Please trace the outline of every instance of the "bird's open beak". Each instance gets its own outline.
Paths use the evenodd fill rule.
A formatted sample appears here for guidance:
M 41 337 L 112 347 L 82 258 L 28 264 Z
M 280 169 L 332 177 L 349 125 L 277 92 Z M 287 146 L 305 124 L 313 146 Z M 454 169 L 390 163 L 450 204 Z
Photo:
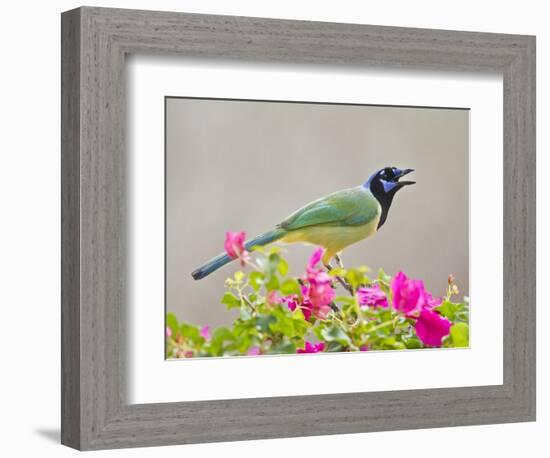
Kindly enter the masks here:
M 401 186 L 412 185 L 416 183 L 415 181 L 399 181 L 402 177 L 412 172 L 414 172 L 414 169 L 405 169 L 401 171 L 401 172 L 396 178 L 397 183 Z

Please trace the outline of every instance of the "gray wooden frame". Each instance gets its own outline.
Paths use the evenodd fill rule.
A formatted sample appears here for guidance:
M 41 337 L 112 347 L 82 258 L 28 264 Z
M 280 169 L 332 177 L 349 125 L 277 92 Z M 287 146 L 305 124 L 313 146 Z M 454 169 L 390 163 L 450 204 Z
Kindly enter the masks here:
M 535 37 L 527 36 L 236 17 L 85 7 L 62 13 L 62 443 L 81 450 L 347 433 L 525 421 L 535 420 Z M 136 405 L 127 404 L 125 393 L 125 341 L 124 316 L 126 303 L 125 118 L 125 55 L 148 53 L 231 59 L 254 59 L 273 62 L 383 66 L 456 71 L 462 70 L 501 73 L 504 81 L 504 385 L 418 390 Z

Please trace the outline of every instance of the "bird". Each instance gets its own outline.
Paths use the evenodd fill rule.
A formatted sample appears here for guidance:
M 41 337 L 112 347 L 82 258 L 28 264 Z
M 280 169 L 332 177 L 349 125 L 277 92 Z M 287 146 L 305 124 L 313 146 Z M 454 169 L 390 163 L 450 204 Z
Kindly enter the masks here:
M 255 247 L 268 245 L 274 242 L 313 244 L 325 248 L 322 260 L 325 266 L 329 269 L 333 258 L 340 264 L 340 253 L 349 246 L 374 235 L 386 222 L 389 210 L 395 195 L 403 187 L 415 184 L 415 181 L 399 181 L 403 177 L 415 169 L 401 169 L 392 166 L 382 168 L 374 173 L 361 185 L 337 191 L 313 201 L 291 214 L 271 230 L 249 240 L 244 243 L 245 249 L 249 251 Z M 228 254 L 222 253 L 192 272 L 192 278 L 199 281 L 233 260 Z

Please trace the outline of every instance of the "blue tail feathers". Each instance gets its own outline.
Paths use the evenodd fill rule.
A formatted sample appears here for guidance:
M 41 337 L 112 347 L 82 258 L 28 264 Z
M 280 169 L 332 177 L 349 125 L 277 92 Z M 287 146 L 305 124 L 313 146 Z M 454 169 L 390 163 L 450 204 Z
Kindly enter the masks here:
M 209 275 L 234 259 L 223 253 L 212 259 L 191 273 L 194 280 L 199 280 Z M 250 250 L 256 246 L 263 246 L 278 240 L 284 236 L 286 232 L 284 229 L 278 228 L 260 235 L 248 241 L 246 241 L 244 245 L 247 250 Z
M 208 262 L 204 265 L 193 271 L 191 275 L 192 275 L 193 279 L 198 280 L 202 279 L 223 266 L 233 260 L 228 255 L 224 253 L 219 255 Z

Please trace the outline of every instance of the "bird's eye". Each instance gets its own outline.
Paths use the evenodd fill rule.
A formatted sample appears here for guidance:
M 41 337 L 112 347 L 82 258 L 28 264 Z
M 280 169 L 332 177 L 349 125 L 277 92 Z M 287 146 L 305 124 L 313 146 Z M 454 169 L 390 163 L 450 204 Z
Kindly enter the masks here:
M 382 174 L 382 177 L 385 178 L 393 178 L 394 176 L 393 170 L 390 168 L 385 168 Z

